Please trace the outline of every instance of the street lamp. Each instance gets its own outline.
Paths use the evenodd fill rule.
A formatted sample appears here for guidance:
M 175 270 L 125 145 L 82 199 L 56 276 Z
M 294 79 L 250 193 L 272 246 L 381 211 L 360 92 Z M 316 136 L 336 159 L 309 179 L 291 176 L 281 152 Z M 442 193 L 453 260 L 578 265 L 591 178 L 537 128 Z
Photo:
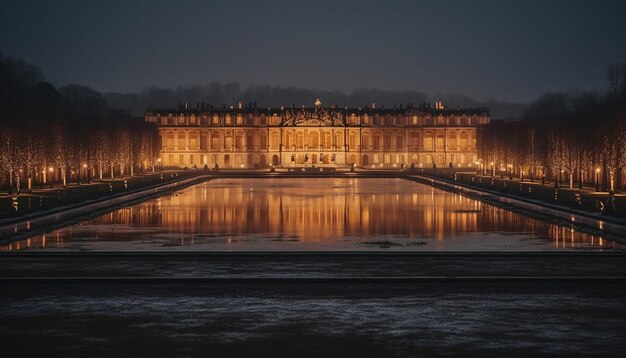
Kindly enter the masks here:
M 50 188 L 52 188 L 52 173 L 54 172 L 54 168 L 53 167 L 49 167 L 48 169 L 50 173 L 50 181 L 49 179 Z
M 85 163 L 84 165 L 83 163 L 84 177 L 87 181 L 87 183 L 90 183 L 90 177 L 88 167 L 89 166 Z
M 595 177 L 596 187 L 596 192 L 599 192 L 599 178 L 600 168 L 596 168 L 595 173 L 596 173 Z

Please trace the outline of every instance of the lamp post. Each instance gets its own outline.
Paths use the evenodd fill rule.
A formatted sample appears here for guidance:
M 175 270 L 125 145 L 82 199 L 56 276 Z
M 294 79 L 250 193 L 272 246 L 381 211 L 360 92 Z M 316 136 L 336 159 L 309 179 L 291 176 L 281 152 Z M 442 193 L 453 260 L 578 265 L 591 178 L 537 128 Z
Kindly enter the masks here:
M 599 178 L 600 168 L 596 168 L 595 173 L 596 190 L 596 192 L 599 192 Z
M 578 184 L 579 189 L 583 189 L 583 176 L 585 172 L 584 170 L 580 169 L 579 170 L 579 186 Z
M 52 173 L 54 172 L 54 168 L 53 167 L 49 167 L 48 169 L 50 174 L 50 181 L 49 179 L 50 188 L 52 188 Z

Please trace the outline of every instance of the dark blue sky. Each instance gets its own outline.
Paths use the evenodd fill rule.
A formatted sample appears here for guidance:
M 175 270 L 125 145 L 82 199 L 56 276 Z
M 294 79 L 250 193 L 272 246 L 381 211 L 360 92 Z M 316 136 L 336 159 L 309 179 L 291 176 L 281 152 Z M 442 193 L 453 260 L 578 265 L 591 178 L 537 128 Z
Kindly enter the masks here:
M 171 87 L 188 84 L 204 84 L 214 81 L 346 90 L 365 87 L 392 90 L 415 90 L 433 94 L 447 93 L 464 94 L 480 99 L 491 98 L 512 101 L 529 101 L 547 91 L 578 89 L 602 89 L 606 87 L 604 73 L 609 63 L 626 61 L 626 1 L 528 1 L 338 1 L 131 1 L 2 1 L 0 7 L 0 51 L 24 59 L 41 67 L 50 81 L 57 85 L 72 83 L 88 85 L 100 91 L 131 92 L 152 85 Z

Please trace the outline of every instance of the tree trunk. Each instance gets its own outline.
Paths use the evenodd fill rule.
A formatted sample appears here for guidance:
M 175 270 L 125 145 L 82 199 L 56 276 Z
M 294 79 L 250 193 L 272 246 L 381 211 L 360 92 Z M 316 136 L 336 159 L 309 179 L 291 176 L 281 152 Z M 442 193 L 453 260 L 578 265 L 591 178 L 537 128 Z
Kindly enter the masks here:
M 63 164 L 61 167 L 61 175 L 64 189 L 66 186 L 67 188 L 67 169 Z
M 569 173 L 569 188 L 572 189 L 573 189 L 573 174 L 571 170 Z
M 13 194 L 13 170 L 11 169 L 8 170 L 9 182 L 9 189 L 8 194 L 11 195 Z

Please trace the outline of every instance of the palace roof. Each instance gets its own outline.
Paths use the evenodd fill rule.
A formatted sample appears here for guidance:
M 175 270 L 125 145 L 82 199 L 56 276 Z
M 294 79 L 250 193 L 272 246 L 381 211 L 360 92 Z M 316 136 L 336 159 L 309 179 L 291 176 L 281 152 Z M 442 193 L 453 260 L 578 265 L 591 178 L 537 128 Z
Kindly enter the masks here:
M 486 107 L 476 108 L 448 108 L 438 109 L 424 106 L 414 107 L 378 107 L 374 108 L 366 107 L 339 107 L 335 106 L 327 107 L 267 107 L 263 108 L 251 106 L 236 107 L 230 106 L 215 107 L 210 106 L 199 106 L 192 108 L 186 108 L 182 106 L 170 108 L 148 108 L 145 114 L 162 115 L 186 115 L 221 114 L 231 113 L 232 114 L 250 114 L 271 116 L 275 114 L 279 115 L 285 112 L 305 112 L 309 113 L 319 111 L 331 112 L 352 115 L 416 115 L 473 116 L 489 116 L 489 111 Z

